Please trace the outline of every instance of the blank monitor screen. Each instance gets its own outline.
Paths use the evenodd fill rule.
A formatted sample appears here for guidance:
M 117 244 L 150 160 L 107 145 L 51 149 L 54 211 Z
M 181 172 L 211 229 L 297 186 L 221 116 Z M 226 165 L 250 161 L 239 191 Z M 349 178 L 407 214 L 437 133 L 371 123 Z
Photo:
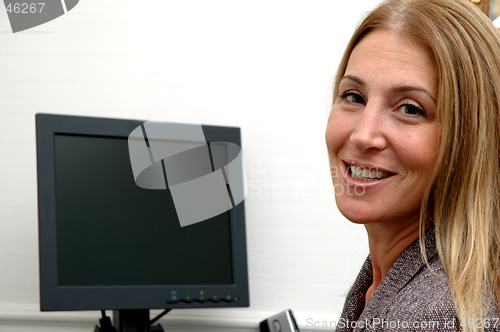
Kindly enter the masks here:
M 231 251 L 228 211 L 208 220 L 185 227 L 180 227 L 174 204 L 168 190 L 150 190 L 141 188 L 135 184 L 130 163 L 127 138 L 96 137 L 67 135 L 55 135 L 55 161 L 58 274 L 59 286 L 148 285 L 232 284 Z

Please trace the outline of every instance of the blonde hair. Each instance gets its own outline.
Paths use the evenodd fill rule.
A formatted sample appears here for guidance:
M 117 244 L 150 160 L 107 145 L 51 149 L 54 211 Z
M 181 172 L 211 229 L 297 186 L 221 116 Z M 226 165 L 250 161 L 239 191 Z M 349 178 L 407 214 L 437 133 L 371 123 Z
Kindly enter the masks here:
M 497 309 L 500 298 L 500 35 L 489 19 L 467 0 L 387 0 L 367 15 L 355 32 L 344 54 L 336 76 L 334 98 L 338 95 L 339 82 L 344 74 L 352 51 L 359 41 L 374 30 L 385 29 L 394 31 L 404 38 L 409 38 L 418 42 L 426 48 L 433 59 L 438 73 L 439 85 L 437 105 L 440 136 L 438 156 L 432 177 L 422 203 L 420 224 L 421 243 L 426 222 L 432 219 L 436 232 L 436 238 L 439 255 L 448 276 L 450 288 L 459 322 L 466 322 L 463 331 L 476 331 L 477 319 L 483 319 L 486 310 Z

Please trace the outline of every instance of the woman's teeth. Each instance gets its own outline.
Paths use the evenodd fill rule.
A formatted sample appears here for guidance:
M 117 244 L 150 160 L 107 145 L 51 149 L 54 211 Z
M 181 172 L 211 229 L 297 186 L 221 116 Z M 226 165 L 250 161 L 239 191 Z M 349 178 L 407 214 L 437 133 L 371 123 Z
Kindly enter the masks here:
M 389 173 L 380 171 L 373 169 L 369 169 L 360 167 L 352 166 L 348 166 L 349 173 L 350 173 L 353 178 L 366 182 L 374 181 L 376 180 L 385 178 L 389 176 Z

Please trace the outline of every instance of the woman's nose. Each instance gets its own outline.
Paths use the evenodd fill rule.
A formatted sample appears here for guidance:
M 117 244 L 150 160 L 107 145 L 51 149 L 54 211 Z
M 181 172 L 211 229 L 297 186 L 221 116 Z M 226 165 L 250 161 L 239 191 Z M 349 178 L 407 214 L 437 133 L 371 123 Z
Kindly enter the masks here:
M 386 140 L 383 134 L 384 122 L 384 114 L 380 106 L 371 105 L 367 104 L 363 110 L 358 114 L 353 131 L 351 134 L 350 139 L 355 148 L 361 152 L 383 150 L 386 146 Z

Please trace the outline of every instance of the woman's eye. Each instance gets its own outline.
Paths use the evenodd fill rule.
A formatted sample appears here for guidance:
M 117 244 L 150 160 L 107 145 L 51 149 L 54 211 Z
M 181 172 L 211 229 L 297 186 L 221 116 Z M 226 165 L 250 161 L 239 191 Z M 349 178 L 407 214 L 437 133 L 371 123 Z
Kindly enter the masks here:
M 423 109 L 414 105 L 410 104 L 403 104 L 405 105 L 401 105 L 400 107 L 404 114 L 411 115 L 426 115 Z
M 350 92 L 348 92 L 342 95 L 342 99 L 344 99 L 348 101 L 349 102 L 357 104 L 365 104 L 365 102 L 362 96 L 356 93 Z

